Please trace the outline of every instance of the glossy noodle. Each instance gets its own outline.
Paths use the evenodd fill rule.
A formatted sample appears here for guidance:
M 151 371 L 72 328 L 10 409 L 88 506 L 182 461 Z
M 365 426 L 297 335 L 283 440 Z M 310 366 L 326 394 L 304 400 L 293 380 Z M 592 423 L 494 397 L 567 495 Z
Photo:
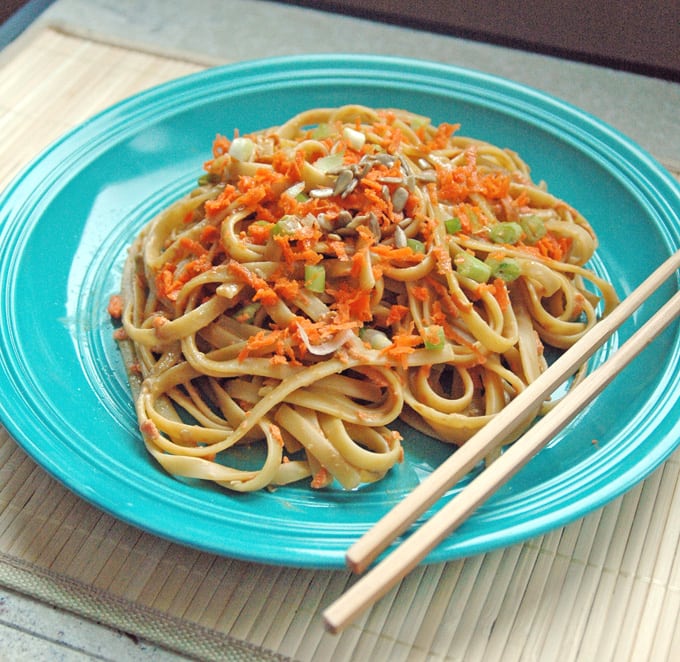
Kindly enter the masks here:
M 461 445 L 546 368 L 545 347 L 568 348 L 617 303 L 613 288 L 584 266 L 596 249 L 596 235 L 580 213 L 531 180 L 528 167 L 514 152 L 459 134 L 459 127 L 402 111 L 347 106 L 303 112 L 279 127 L 230 138 L 218 135 L 197 187 L 147 224 L 129 250 L 119 299 L 122 325 L 117 334 L 130 376 L 141 433 L 149 453 L 172 475 L 214 482 L 232 490 L 249 491 L 307 479 L 315 489 L 337 482 L 347 490 L 379 479 L 404 457 L 400 434 L 390 426 L 398 419 L 441 441 Z M 247 443 L 264 448 L 257 466 L 244 466 L 237 458 Z

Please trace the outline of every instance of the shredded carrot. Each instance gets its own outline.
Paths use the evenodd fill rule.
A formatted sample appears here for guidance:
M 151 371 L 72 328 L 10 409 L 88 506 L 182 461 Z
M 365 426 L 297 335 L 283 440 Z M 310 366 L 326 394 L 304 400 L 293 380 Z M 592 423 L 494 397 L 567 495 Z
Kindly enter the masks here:
M 269 428 L 272 436 L 281 447 L 285 446 L 284 445 L 283 435 L 279 426 L 272 424 L 270 424 Z
M 311 482 L 311 487 L 315 489 L 320 489 L 329 485 L 332 481 L 332 476 L 325 467 L 321 467 L 315 474 Z
M 204 227 L 201 233 L 200 237 L 200 241 L 204 243 L 209 244 L 219 240 L 220 236 L 220 233 L 217 227 L 213 225 L 209 225 Z
M 186 254 L 192 254 L 198 256 L 200 256 L 207 253 L 207 249 L 203 245 L 198 242 L 187 237 L 182 237 L 179 242 L 180 246 Z
M 270 237 L 271 231 L 273 224 L 269 223 L 251 223 L 247 229 L 247 233 L 253 242 L 259 245 L 264 245 Z
M 237 196 L 238 192 L 235 186 L 229 184 L 221 191 L 217 198 L 213 200 L 207 200 L 205 203 L 206 216 L 210 218 L 227 209 Z
M 430 293 L 427 287 L 423 285 L 414 285 L 410 287 L 410 291 L 417 300 L 425 302 L 430 298 Z
M 338 240 L 332 240 L 328 242 L 329 248 L 334 252 L 337 258 L 341 261 L 348 261 L 349 259 L 347 252 L 346 246 L 344 241 Z
M 435 136 L 425 145 L 426 151 L 434 151 L 444 149 L 447 145 L 452 135 L 459 129 L 460 125 L 458 124 L 440 123 L 436 129 Z
M 493 283 L 494 291 L 494 295 L 499 304 L 500 308 L 504 311 L 508 309 L 510 305 L 510 300 L 507 285 L 505 281 L 500 278 L 496 278 Z
M 409 313 L 409 309 L 407 306 L 396 304 L 391 306 L 388 316 L 387 315 L 386 324 L 389 325 L 399 322 L 406 317 Z
M 293 279 L 281 277 L 274 282 L 274 291 L 286 301 L 292 301 L 299 295 L 301 287 L 299 282 Z
M 409 247 L 398 248 L 383 244 L 378 244 L 371 247 L 371 252 L 382 257 L 389 262 L 394 263 L 416 264 L 421 262 L 426 256 L 422 253 L 418 253 Z
M 252 301 L 260 301 L 265 305 L 275 305 L 278 300 L 276 292 L 271 288 L 266 280 L 256 275 L 245 266 L 234 260 L 230 260 L 227 266 L 230 272 L 243 282 L 249 285 L 256 291 Z
M 423 344 L 423 338 L 419 335 L 406 332 L 400 332 L 394 334 L 392 338 L 392 344 L 381 351 L 384 354 L 393 362 L 401 365 L 405 369 L 408 364 L 408 356 L 414 352 L 416 347 Z
M 123 309 L 123 300 L 120 294 L 113 294 L 109 299 L 107 310 L 108 314 L 114 319 L 119 319 L 122 317 Z
M 547 232 L 535 245 L 541 255 L 559 261 L 563 261 L 569 250 L 572 242 L 570 238 L 557 236 L 551 232 Z

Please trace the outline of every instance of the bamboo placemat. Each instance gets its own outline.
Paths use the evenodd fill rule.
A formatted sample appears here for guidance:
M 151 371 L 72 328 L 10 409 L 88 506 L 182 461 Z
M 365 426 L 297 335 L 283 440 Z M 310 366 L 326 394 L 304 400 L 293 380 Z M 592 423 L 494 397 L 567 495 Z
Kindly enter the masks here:
M 350 582 L 349 572 L 288 569 L 247 563 L 192 550 L 139 531 L 90 506 L 45 474 L 0 427 L 0 583 L 72 612 L 131 633 L 200 660 L 294 659 L 301 662 L 316 660 L 483 660 L 600 661 L 680 659 L 680 456 L 678 452 L 645 481 L 609 505 L 572 524 L 522 544 L 464 560 L 419 567 L 361 619 L 338 637 L 324 632 L 320 613 Z M 23 37 L 0 57 L 0 187 L 52 140 L 99 109 L 151 85 L 203 68 L 201 62 L 137 50 L 43 27 Z

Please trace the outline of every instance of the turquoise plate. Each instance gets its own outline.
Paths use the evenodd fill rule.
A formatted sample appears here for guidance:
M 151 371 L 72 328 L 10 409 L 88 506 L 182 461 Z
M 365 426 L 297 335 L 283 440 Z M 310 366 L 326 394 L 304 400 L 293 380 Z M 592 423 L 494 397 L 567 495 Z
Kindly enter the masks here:
M 518 151 L 531 165 L 535 179 L 548 181 L 552 191 L 580 209 L 593 224 L 602 244 L 591 266 L 624 296 L 680 245 L 680 189 L 667 172 L 631 141 L 596 119 L 563 102 L 514 83 L 472 71 L 413 60 L 342 55 L 279 58 L 217 68 L 171 82 L 117 104 L 75 129 L 40 155 L 4 193 L 0 201 L 0 279 L 3 284 L 0 317 L 0 410 L 3 423 L 34 460 L 79 496 L 124 521 L 174 541 L 211 552 L 259 562 L 305 567 L 342 567 L 344 550 L 445 458 L 452 448 L 405 430 L 406 460 L 383 481 L 349 493 L 334 489 L 315 493 L 305 484 L 245 495 L 180 481 L 165 474 L 147 454 L 138 436 L 132 402 L 106 310 L 108 296 L 117 290 L 126 247 L 138 230 L 169 202 L 192 188 L 216 133 L 244 132 L 273 125 L 306 108 L 352 103 L 401 108 L 462 124 L 462 132 Z M 476 554 L 524 540 L 566 523 L 610 501 L 644 478 L 672 452 L 680 439 L 680 339 L 673 325 L 551 444 L 427 558 L 433 562 Z M 602 361 L 678 287 L 671 280 L 647 303 L 593 359 L 593 366 Z

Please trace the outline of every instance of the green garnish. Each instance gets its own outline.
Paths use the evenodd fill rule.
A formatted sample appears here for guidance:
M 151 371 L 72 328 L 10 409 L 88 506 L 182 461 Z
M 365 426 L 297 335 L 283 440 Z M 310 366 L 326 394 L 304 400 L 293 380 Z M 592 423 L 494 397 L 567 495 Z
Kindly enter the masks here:
M 418 253 L 425 253 L 425 244 L 421 241 L 417 239 L 413 238 L 407 238 L 406 244 L 413 252 Z
M 429 350 L 438 350 L 443 349 L 445 342 L 445 337 L 443 328 L 439 325 L 430 325 L 424 329 L 423 339 L 425 348 Z
M 301 225 L 299 218 L 293 215 L 285 215 L 276 222 L 272 228 L 271 233 L 273 235 L 293 235 L 300 229 Z
M 254 320 L 256 314 L 261 307 L 260 303 L 251 303 L 242 307 L 238 312 L 233 315 L 233 318 L 237 321 L 243 323 L 252 323 Z
M 462 276 L 483 284 L 488 281 L 492 273 L 491 267 L 483 261 L 472 255 L 466 252 L 461 252 L 456 257 L 454 261 L 458 273 Z
M 521 274 L 521 270 L 519 264 L 515 259 L 507 257 L 500 259 L 490 257 L 485 260 L 485 264 L 491 268 L 491 275 L 495 278 L 499 278 L 507 282 L 511 282 L 517 279 Z
M 318 265 L 305 265 L 304 271 L 305 287 L 312 292 L 321 293 L 325 292 L 325 287 L 326 275 L 324 265 L 316 264 Z
M 447 234 L 456 234 L 462 230 L 462 223 L 458 217 L 453 217 L 444 221 L 444 223 Z
M 319 123 L 314 129 L 311 134 L 312 139 L 321 140 L 327 138 L 330 134 L 330 128 L 328 124 L 324 123 Z
M 198 185 L 203 186 L 209 184 L 217 184 L 220 180 L 220 175 L 216 173 L 205 173 L 198 178 Z
M 515 244 L 521 239 L 523 232 L 523 228 L 519 223 L 513 222 L 500 222 L 491 227 L 489 233 L 489 237 L 494 243 L 511 244 Z
M 521 217 L 519 222 L 525 235 L 525 242 L 531 245 L 539 241 L 547 232 L 544 222 L 539 215 L 530 215 Z

